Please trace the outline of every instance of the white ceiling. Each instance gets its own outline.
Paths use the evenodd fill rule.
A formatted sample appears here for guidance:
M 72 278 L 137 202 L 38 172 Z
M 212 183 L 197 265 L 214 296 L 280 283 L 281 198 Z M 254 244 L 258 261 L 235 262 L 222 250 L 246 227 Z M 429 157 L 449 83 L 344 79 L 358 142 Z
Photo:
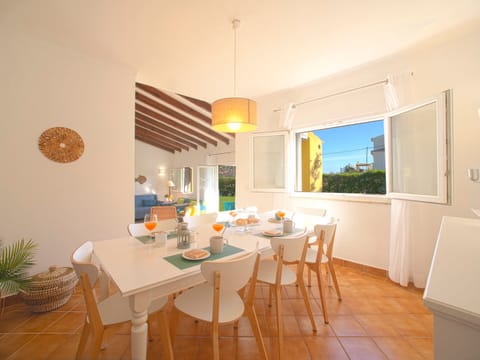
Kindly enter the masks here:
M 137 73 L 137 80 L 164 89 L 209 101 L 222 97 L 233 95 L 233 33 L 231 21 L 235 16 L 242 21 L 237 33 L 238 45 L 237 70 L 237 96 L 255 97 L 306 83 L 383 57 L 468 21 L 480 21 L 480 0 L 236 0 L 42 0 L 0 0 L 0 22 L 11 31 L 23 31 L 90 54 L 109 58 L 132 67 Z

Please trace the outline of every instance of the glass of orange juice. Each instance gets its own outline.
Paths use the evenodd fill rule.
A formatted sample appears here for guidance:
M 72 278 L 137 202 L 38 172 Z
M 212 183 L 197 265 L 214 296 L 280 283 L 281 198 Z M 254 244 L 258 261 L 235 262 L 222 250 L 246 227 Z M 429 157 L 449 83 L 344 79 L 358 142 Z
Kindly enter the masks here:
M 212 224 L 212 226 L 213 230 L 219 233 L 224 229 L 224 225 L 220 223 L 216 223 Z
M 150 236 L 153 236 L 153 231 L 157 225 L 158 219 L 156 214 L 150 215 L 151 214 L 146 214 L 144 218 L 144 225 L 147 230 L 150 231 Z
M 280 210 L 278 211 L 276 212 L 278 213 L 276 213 L 279 219 L 282 220 L 283 220 L 283 219 L 285 216 L 285 212 L 284 212 Z

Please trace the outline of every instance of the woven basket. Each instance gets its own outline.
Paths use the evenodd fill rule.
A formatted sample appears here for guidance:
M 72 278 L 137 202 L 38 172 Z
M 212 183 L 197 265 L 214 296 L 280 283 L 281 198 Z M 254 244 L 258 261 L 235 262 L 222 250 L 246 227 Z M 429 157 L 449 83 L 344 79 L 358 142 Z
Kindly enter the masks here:
M 32 312 L 47 312 L 58 308 L 67 303 L 71 296 L 78 281 L 76 274 L 71 267 L 59 267 L 51 266 L 49 270 L 35 275 L 33 276 L 27 292 L 23 293 L 23 298 L 25 302 L 29 307 Z

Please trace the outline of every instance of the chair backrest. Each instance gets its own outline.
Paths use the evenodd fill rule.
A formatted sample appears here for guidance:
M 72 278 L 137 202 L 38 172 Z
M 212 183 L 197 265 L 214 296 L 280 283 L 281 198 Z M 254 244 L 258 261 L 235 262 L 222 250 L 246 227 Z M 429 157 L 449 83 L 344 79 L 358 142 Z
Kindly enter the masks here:
M 143 223 L 135 223 L 127 225 L 127 230 L 129 235 L 134 237 L 143 236 L 149 235 L 151 233 L 145 227 Z M 174 230 L 178 223 L 176 217 L 175 219 L 171 219 L 159 220 L 154 230 L 152 231 L 165 231 Z
M 283 260 L 286 262 L 294 262 L 304 260 L 306 248 L 306 243 L 308 238 L 306 229 L 302 234 L 290 237 L 275 237 L 271 238 L 271 246 L 274 252 L 279 255 L 280 251 L 280 247 L 283 246 Z
M 147 230 L 144 225 L 143 222 L 142 223 L 138 223 L 130 224 L 127 226 L 127 230 L 130 236 L 136 237 L 141 236 L 145 236 L 150 234 L 150 231 Z
M 333 253 L 333 247 L 336 231 L 337 226 L 337 222 L 332 222 L 327 224 L 319 224 L 315 225 L 314 231 L 317 237 L 317 239 L 321 239 L 321 232 L 324 232 L 323 240 L 323 244 L 319 243 L 319 249 L 322 248 L 326 255 L 331 261 Z M 326 252 L 325 250 L 326 247 Z
M 212 224 L 216 222 L 217 216 L 218 215 L 215 211 L 214 213 L 202 214 L 194 216 L 184 216 L 183 221 L 189 224 L 189 228 L 193 228 L 198 227 L 203 225 Z
M 174 206 L 152 206 L 150 209 L 150 215 L 152 215 L 156 214 L 158 220 L 173 219 L 177 219 L 177 214 L 176 207 Z
M 99 268 L 92 262 L 93 246 L 93 242 L 87 241 L 78 248 L 73 252 L 70 259 L 72 266 L 79 277 L 84 273 L 87 275 L 91 286 L 93 287 L 98 278 L 99 274 Z
M 322 208 L 312 208 L 296 207 L 294 213 L 294 220 L 297 226 L 306 227 L 310 230 L 313 230 L 314 226 L 322 222 L 324 217 L 326 213 L 326 209 Z
M 221 280 L 221 287 L 222 291 L 236 291 L 245 286 L 252 275 L 257 255 L 255 251 L 244 256 L 230 260 L 220 261 L 206 261 L 201 264 L 201 271 L 203 276 L 209 284 L 213 285 L 215 281 L 215 273 L 219 271 Z

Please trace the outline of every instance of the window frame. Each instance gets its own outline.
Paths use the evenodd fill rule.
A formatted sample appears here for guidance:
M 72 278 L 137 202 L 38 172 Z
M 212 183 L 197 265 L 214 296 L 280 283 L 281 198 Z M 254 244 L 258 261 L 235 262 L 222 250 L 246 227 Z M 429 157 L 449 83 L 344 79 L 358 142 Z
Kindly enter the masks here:
M 385 132 L 386 176 L 387 196 L 392 199 L 400 199 L 443 204 L 449 204 L 451 200 L 450 178 L 451 174 L 450 168 L 451 164 L 450 147 L 451 99 L 451 90 L 447 90 L 442 92 L 438 95 L 416 103 L 397 109 L 386 114 L 384 120 Z M 435 104 L 435 110 L 436 116 L 435 120 L 436 130 L 436 170 L 437 190 L 436 195 L 428 195 L 414 194 L 406 192 L 393 192 L 393 174 L 392 169 L 394 165 L 392 146 L 392 118 L 397 115 L 401 115 L 431 104 Z
M 284 130 L 280 131 L 265 132 L 253 133 L 250 137 L 250 170 L 249 183 L 250 191 L 255 192 L 288 192 L 290 185 L 288 174 L 288 170 L 291 163 L 289 160 L 289 132 Z M 269 136 L 278 136 L 283 137 L 283 159 L 276 159 L 275 163 L 279 162 L 285 164 L 283 171 L 284 183 L 283 187 L 260 187 L 256 186 L 255 175 L 255 163 L 259 156 L 264 154 L 255 154 L 255 138 L 265 137 Z
M 297 171 L 298 161 L 298 145 L 296 139 L 298 133 L 306 132 L 358 124 L 383 120 L 384 122 L 384 135 L 385 133 L 385 113 L 380 113 L 380 114 L 327 122 L 311 126 L 292 129 L 290 139 L 293 149 L 290 153 L 291 159 L 291 163 L 294 164 L 294 171 L 289 172 L 291 188 L 290 189 L 290 193 L 296 197 L 319 198 L 326 199 L 368 202 L 375 203 L 389 203 L 390 201 L 386 194 L 374 194 L 352 193 L 315 192 L 300 191 L 298 181 L 300 176 Z

